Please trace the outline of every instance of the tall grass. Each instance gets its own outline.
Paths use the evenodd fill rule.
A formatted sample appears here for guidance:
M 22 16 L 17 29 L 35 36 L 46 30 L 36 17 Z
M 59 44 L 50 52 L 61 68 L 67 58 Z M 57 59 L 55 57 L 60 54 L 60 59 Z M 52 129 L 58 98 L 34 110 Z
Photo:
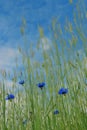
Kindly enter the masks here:
M 11 91 L 7 91 L 4 82 L 4 80 L 8 78 L 8 73 L 2 73 L 3 77 L 3 84 L 1 85 L 0 92 L 1 90 L 0 97 L 0 130 L 87 130 L 87 85 L 85 81 L 87 77 L 87 45 L 86 40 L 87 42 L 83 28 L 83 24 L 81 22 L 82 20 L 80 14 L 74 18 L 74 23 L 70 23 L 68 20 L 63 29 L 62 29 L 60 24 L 55 20 L 53 20 L 52 25 L 50 28 L 51 39 L 51 43 L 47 42 L 46 35 L 45 37 L 44 31 L 40 26 L 39 28 L 40 36 L 37 45 L 37 52 L 41 57 L 40 61 L 37 57 L 34 62 L 32 61 L 33 57 L 29 54 L 25 52 L 22 48 L 18 48 L 22 56 L 23 61 L 23 65 L 26 71 L 22 72 L 21 78 L 24 78 L 25 82 L 24 85 L 21 85 L 24 89 L 23 93 L 19 90 L 17 94 L 15 94 L 15 98 L 12 100 L 5 100 L 6 95 L 7 93 L 11 93 Z M 15 83 L 18 82 L 19 77 L 21 73 L 14 72 L 13 89 L 13 95 L 14 93 Z M 65 96 L 63 95 L 59 95 L 58 92 L 61 87 L 68 88 L 68 92 Z M 77 48 L 80 41 L 82 42 L 82 46 L 84 51 L 84 54 L 80 54 Z M 46 86 L 41 89 L 36 85 L 40 82 L 45 82 Z M 50 47 L 47 49 L 43 49 L 45 43 Z M 54 114 L 55 109 L 56 110 L 60 111 L 59 112 L 58 114 Z M 43 45 L 42 40 L 43 38 L 45 42 L 44 44 Z M 79 25 L 78 23 L 78 19 L 81 20 Z M 23 29 L 22 32 L 24 38 L 25 38 Z M 78 10 L 80 9 L 78 5 Z M 29 51 L 33 52 L 33 50 Z

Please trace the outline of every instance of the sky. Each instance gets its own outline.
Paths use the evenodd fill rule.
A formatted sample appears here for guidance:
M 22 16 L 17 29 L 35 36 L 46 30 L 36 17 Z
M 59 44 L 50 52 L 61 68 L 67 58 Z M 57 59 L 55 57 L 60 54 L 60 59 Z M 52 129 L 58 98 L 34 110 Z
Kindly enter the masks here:
M 30 44 L 30 42 L 36 43 L 36 41 L 38 38 L 38 25 L 42 26 L 43 27 L 48 40 L 50 41 L 49 33 L 47 28 L 50 26 L 53 18 L 58 18 L 60 23 L 63 24 L 64 24 L 65 18 L 67 17 L 71 20 L 72 20 L 73 14 L 73 12 L 75 9 L 76 0 L 0 0 L 0 69 L 6 69 L 8 70 L 12 69 L 15 65 L 14 59 L 18 56 L 19 58 L 19 53 L 17 48 L 20 46 L 23 46 L 24 43 L 23 38 L 20 31 L 22 24 L 22 20 L 23 18 L 26 19 L 26 36 L 28 44 Z M 73 1 L 71 5 L 69 1 Z

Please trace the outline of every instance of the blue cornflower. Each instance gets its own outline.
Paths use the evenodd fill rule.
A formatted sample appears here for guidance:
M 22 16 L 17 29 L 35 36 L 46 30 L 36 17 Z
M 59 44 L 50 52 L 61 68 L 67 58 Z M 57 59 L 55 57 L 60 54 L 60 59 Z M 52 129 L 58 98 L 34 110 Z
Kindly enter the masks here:
M 45 85 L 45 82 L 41 82 L 43 83 L 38 83 L 37 86 L 42 89 Z
M 24 125 L 27 124 L 27 119 L 22 122 Z
M 68 93 L 68 89 L 66 88 L 61 88 L 58 92 L 58 94 L 62 95 L 63 94 L 64 95 Z
M 21 80 L 20 82 L 19 80 L 19 84 L 23 85 L 25 83 L 24 80 Z
M 59 114 L 59 112 L 60 111 L 56 110 L 54 111 L 54 115 Z
M 16 97 L 12 94 L 8 94 L 6 98 L 6 100 L 11 100 L 15 98 Z

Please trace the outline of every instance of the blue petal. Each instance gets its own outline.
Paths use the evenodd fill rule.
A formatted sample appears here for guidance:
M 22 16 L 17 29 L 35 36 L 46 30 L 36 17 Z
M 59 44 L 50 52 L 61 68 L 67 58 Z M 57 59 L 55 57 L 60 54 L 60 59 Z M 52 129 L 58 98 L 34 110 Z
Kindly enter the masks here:
M 68 93 L 68 89 L 65 88 L 61 88 L 58 93 L 59 94 L 64 94 Z
M 16 97 L 12 94 L 8 94 L 8 96 L 4 99 L 9 100 L 14 99 Z
M 43 81 L 42 83 L 38 83 L 37 85 L 40 89 L 41 88 L 45 86 L 45 83 Z
M 19 84 L 23 85 L 24 84 L 24 80 L 20 80 L 22 81 L 19 81 Z
M 59 114 L 59 112 L 60 111 L 56 110 L 55 109 L 54 114 Z

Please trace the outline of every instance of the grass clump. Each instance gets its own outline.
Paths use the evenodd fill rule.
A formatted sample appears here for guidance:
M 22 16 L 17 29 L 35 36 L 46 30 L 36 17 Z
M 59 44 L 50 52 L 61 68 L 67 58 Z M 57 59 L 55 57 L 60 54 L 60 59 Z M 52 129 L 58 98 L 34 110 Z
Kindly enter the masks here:
M 87 128 L 87 85 L 86 81 L 87 77 L 87 43 L 86 45 L 87 40 L 85 36 L 82 22 L 79 28 L 78 19 L 81 18 L 79 13 L 78 18 L 74 17 L 74 24 L 67 21 L 66 26 L 66 31 L 65 28 L 65 24 L 63 30 L 60 25 L 57 21 L 53 20 L 50 30 L 51 37 L 50 35 L 51 42 L 47 39 L 42 28 L 39 27 L 39 31 L 40 35 L 39 39 L 37 43 L 37 53 L 41 56 L 40 59 L 34 57 L 34 52 L 33 54 L 26 52 L 21 48 L 18 48 L 22 56 L 23 61 L 24 71 L 19 72 L 17 68 L 17 73 L 14 71 L 13 81 L 12 79 L 13 85 L 11 90 L 7 90 L 5 85 L 5 81 L 8 77 L 8 73 L 4 72 L 1 72 L 3 76 L 3 82 L 1 82 L 0 95 L 0 130 L 58 130 L 86 130 Z M 83 52 L 81 53 L 77 50 L 78 46 L 80 40 L 82 43 Z M 21 92 L 19 88 L 15 94 L 16 83 L 22 88 Z M 21 34 L 24 36 L 24 27 Z M 33 48 L 29 51 L 33 53 Z M 21 80 L 18 79 L 21 77 Z

